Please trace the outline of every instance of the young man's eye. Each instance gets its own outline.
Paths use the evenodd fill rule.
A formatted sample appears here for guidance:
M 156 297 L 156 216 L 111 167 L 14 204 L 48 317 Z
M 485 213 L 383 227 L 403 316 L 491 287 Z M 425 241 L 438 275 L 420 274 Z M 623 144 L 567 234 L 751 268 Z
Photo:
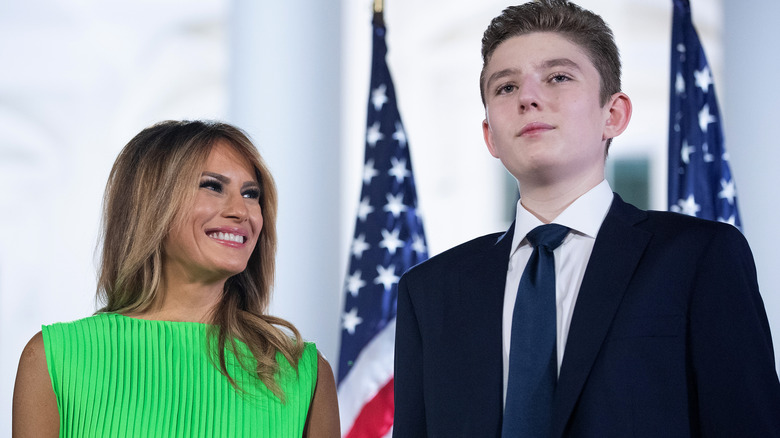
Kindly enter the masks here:
M 214 191 L 218 193 L 221 193 L 223 188 L 222 184 L 218 181 L 214 180 L 204 180 L 202 181 L 201 181 L 199 186 L 200 188 L 204 188 L 208 190 Z
M 510 84 L 506 84 L 498 88 L 497 93 L 498 94 L 506 94 L 510 93 L 516 89 L 515 85 Z
M 555 82 L 557 83 L 569 81 L 571 79 L 569 76 L 562 74 L 556 74 L 551 77 L 551 82 Z

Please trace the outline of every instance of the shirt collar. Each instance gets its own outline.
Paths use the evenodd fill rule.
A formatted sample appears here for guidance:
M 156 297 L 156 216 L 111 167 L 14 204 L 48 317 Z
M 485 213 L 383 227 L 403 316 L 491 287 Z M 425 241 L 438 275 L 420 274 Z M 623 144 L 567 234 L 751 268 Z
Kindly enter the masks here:
M 604 179 L 603 181 L 578 198 L 554 219 L 551 223 L 563 225 L 578 233 L 595 239 L 598 232 L 610 208 L 614 195 L 608 182 Z M 538 226 L 544 224 L 539 219 L 523 207 L 519 199 L 516 207 L 515 230 L 512 244 L 513 254 L 523 241 L 528 232 Z

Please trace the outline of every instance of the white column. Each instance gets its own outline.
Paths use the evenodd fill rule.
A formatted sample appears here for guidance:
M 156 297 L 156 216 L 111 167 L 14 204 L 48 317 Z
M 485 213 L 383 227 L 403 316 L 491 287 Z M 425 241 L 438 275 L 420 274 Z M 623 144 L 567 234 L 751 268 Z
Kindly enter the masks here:
M 777 105 L 780 100 L 780 85 L 767 77 L 765 73 L 780 70 L 780 59 L 777 55 L 777 44 L 780 39 L 780 29 L 775 21 L 780 14 L 780 4 L 775 0 L 753 0 L 747 3 L 724 1 L 725 33 L 725 84 L 724 105 L 725 139 L 737 185 L 738 199 L 745 234 L 750 243 L 756 260 L 759 283 L 771 326 L 775 348 L 776 364 L 780 363 L 780 271 L 777 266 L 780 259 L 780 231 L 777 224 L 780 216 L 780 203 L 777 189 L 780 185 L 780 148 L 776 126 L 780 112 Z
M 230 21 L 229 121 L 249 132 L 277 181 L 279 194 L 277 276 L 270 313 L 291 321 L 302 333 L 305 339 L 315 342 L 335 368 L 337 357 L 340 305 L 343 271 L 338 249 L 346 237 L 340 235 L 340 167 L 340 2 L 291 0 L 283 1 L 265 1 L 233 0 Z

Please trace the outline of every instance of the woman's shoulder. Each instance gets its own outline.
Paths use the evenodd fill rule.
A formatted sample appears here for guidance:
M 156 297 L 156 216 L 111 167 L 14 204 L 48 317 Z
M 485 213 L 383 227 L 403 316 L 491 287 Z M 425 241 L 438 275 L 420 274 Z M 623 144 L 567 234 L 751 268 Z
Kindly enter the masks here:
M 42 331 L 37 332 L 25 346 L 20 360 L 20 364 L 25 363 L 36 363 L 42 360 L 45 362 L 44 343 Z
M 314 379 L 312 383 L 316 386 L 323 384 L 327 387 L 331 386 L 335 387 L 334 374 L 331 365 L 325 356 L 317 349 L 315 344 L 311 342 L 306 342 L 302 359 L 306 361 L 306 367 Z
M 318 351 L 316 344 L 312 342 L 305 342 L 303 354 L 301 361 L 305 361 L 307 367 L 310 371 L 312 376 L 315 376 L 315 382 L 321 378 L 323 371 L 332 374 L 332 370 L 328 361 L 319 349 Z
M 47 363 L 43 336 L 42 332 L 38 332 L 31 339 L 24 348 L 19 363 L 15 384 L 13 399 L 13 436 L 56 436 L 59 428 L 59 415 L 57 409 L 57 402 L 53 391 Z
M 318 350 L 316 353 L 317 373 L 317 382 L 322 381 L 324 378 L 330 386 L 331 381 L 335 387 L 334 374 L 332 368 L 328 360 Z

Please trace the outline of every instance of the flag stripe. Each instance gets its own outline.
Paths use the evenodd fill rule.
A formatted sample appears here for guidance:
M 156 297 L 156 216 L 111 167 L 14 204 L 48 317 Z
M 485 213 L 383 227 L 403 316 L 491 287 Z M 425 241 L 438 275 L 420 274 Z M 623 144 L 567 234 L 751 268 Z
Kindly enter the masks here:
M 348 438 L 361 438 L 380 437 L 385 435 L 390 429 L 393 423 L 394 381 L 391 379 L 377 394 L 376 396 L 365 405 L 355 421 L 353 426 L 346 436 Z
M 362 350 L 350 373 L 341 383 L 338 388 L 339 398 L 339 408 L 342 431 L 348 431 L 359 415 L 365 403 L 369 402 L 393 377 L 395 320 L 393 320 L 373 341 Z

